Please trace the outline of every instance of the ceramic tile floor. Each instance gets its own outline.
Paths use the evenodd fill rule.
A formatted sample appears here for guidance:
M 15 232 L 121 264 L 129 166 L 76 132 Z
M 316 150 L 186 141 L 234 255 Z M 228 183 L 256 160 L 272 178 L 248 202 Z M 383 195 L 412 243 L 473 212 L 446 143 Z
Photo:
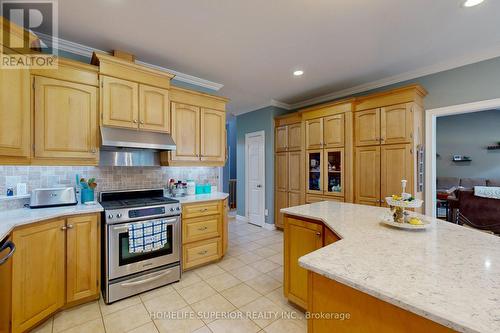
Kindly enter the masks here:
M 61 332 L 68 333 L 85 332 L 98 333 L 102 332 L 113 333 L 127 332 L 134 333 L 181 333 L 185 332 L 208 333 L 250 333 L 257 332 L 280 333 L 306 332 L 306 321 L 303 317 L 303 313 L 290 305 L 282 295 L 283 266 L 283 234 L 279 231 L 271 231 L 235 220 L 229 223 L 229 248 L 225 258 L 218 262 L 184 273 L 180 282 L 167 286 L 106 306 L 102 300 L 80 306 L 57 314 L 34 331 L 38 333 L 52 332 L 57 333 Z M 224 314 L 232 318 L 220 318 Z M 250 318 L 247 314 L 253 314 Z

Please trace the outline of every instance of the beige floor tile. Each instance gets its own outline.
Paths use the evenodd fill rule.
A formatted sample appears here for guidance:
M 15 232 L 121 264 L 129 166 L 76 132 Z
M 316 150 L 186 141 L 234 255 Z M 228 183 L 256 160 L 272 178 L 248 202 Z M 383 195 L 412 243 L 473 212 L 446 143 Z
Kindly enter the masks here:
M 247 281 L 245 281 L 245 283 L 263 295 L 272 291 L 277 288 L 281 286 L 280 282 L 265 274 L 261 274 L 261 275 L 257 277 Z
M 213 296 L 192 304 L 191 306 L 196 313 L 201 316 L 200 318 L 207 324 L 217 319 L 217 318 L 214 312 L 220 313 L 229 312 L 236 310 L 235 306 L 219 294 Z
M 105 304 L 102 297 L 99 301 L 99 305 L 101 309 L 101 312 L 103 316 L 113 313 L 136 304 L 140 304 L 141 300 L 139 296 L 135 296 L 107 305 Z
M 283 283 L 283 277 L 284 275 L 283 266 L 279 266 L 279 267 L 267 273 L 267 275 L 268 275 L 282 283 Z
M 287 319 L 279 319 L 274 322 L 270 325 L 264 328 L 264 332 L 269 333 L 305 333 L 307 332 L 307 328 L 301 326 L 296 324 L 297 323 L 293 320 Z
M 276 243 L 276 239 L 271 236 L 272 237 L 267 237 L 259 239 L 254 242 L 263 246 L 266 246 L 271 245 Z
M 222 268 L 217 265 L 219 264 L 211 264 L 206 266 L 195 269 L 194 271 L 202 280 L 206 280 L 214 276 L 225 272 Z
M 53 323 L 53 318 L 51 318 L 47 320 L 42 324 L 30 332 L 32 333 L 52 333 Z
M 279 252 L 273 250 L 266 247 L 262 247 L 256 250 L 253 252 L 260 256 L 264 258 L 267 258 L 275 255 Z
M 263 296 L 259 298 L 244 306 L 240 307 L 240 310 L 244 313 L 254 313 L 259 314 L 252 319 L 261 329 L 267 326 L 276 320 L 282 318 L 283 308 L 279 305 L 274 302 Z
M 212 333 L 208 327 L 206 326 L 201 327 L 203 328 L 198 329 L 192 333 Z
M 287 298 L 284 297 L 283 288 L 278 288 L 264 295 L 272 301 L 277 304 L 284 305 L 286 305 L 288 302 Z
M 241 267 L 245 265 L 246 264 L 238 259 L 231 257 L 233 258 L 224 259 L 218 263 L 218 266 L 224 270 L 230 272 L 235 269 Z
M 277 264 L 282 265 L 283 265 L 284 261 L 284 257 L 283 253 L 279 253 L 277 254 L 267 258 L 269 260 Z
M 283 242 L 279 242 L 281 243 L 277 243 L 266 246 L 265 248 L 276 252 L 277 253 L 283 253 Z
M 248 231 L 244 231 L 245 235 L 243 235 L 233 239 L 233 243 L 234 242 L 237 244 L 242 244 L 247 243 L 253 241 L 246 236 L 247 232 Z
M 179 290 L 178 292 L 187 303 L 190 304 L 197 302 L 218 293 L 211 287 L 207 283 L 203 281 L 194 284 L 185 288 Z
M 63 311 L 55 315 L 54 319 L 53 328 L 53 332 L 57 333 L 79 325 L 98 318 L 101 318 L 101 314 L 99 308 L 98 302 L 96 300 L 95 302 L 89 303 L 76 307 Z
M 262 247 L 263 246 L 254 242 L 250 242 L 248 243 L 247 243 L 239 245 L 240 248 L 246 251 L 252 251 L 258 249 Z
M 117 333 L 126 332 L 139 327 L 151 321 L 150 315 L 142 303 L 141 304 L 137 304 L 105 316 L 104 317 L 104 322 L 106 333 Z
M 221 295 L 229 301 L 238 308 L 251 302 L 261 296 L 259 293 L 247 285 L 245 284 L 241 284 L 225 290 L 221 292 Z
M 202 320 L 199 319 L 191 307 L 188 306 L 176 311 L 176 318 L 168 318 L 156 319 L 154 322 L 158 329 L 160 333 L 189 333 L 194 332 L 199 329 L 204 327 L 205 325 Z
M 174 289 L 172 285 L 168 285 L 149 291 L 145 292 L 139 295 L 140 299 L 144 302 L 159 296 L 167 294 L 172 292 Z
M 63 333 L 86 333 L 90 332 L 95 333 L 105 333 L 104 325 L 101 317 L 93 320 L 79 325 L 71 328 L 62 332 Z
M 256 254 L 251 251 L 248 252 L 236 257 L 237 259 L 246 264 L 247 264 L 253 263 L 261 260 L 265 258 L 263 258 Z
M 219 292 L 223 290 L 227 289 L 241 283 L 241 281 L 229 273 L 225 272 L 222 274 L 220 274 L 211 278 L 205 281 L 209 284 L 209 285 L 217 291 Z
M 186 287 L 198 282 L 202 281 L 202 279 L 193 271 L 189 271 L 184 273 L 183 273 L 180 281 L 173 284 L 171 285 L 175 288 L 173 289 L 179 290 Z
M 260 331 L 259 326 L 249 319 L 244 318 L 242 319 L 223 319 L 217 320 L 207 325 L 213 333 L 254 333 Z
M 150 322 L 146 324 L 136 328 L 132 330 L 127 332 L 128 333 L 158 333 L 158 331 L 154 323 L 152 322 Z
M 242 281 L 246 281 L 254 278 L 262 274 L 262 273 L 258 271 L 254 268 L 249 266 L 245 266 L 232 270 L 230 273 Z
M 187 306 L 186 301 L 181 297 L 177 291 L 172 291 L 171 293 L 165 294 L 146 301 L 145 300 L 144 304 L 147 310 L 154 313 L 159 312 L 167 312 L 174 311 L 178 310 Z
M 271 271 L 275 269 L 280 267 L 281 266 L 271 261 L 266 259 L 263 259 L 261 260 L 248 265 L 249 266 L 254 268 L 260 272 L 262 273 L 266 273 Z

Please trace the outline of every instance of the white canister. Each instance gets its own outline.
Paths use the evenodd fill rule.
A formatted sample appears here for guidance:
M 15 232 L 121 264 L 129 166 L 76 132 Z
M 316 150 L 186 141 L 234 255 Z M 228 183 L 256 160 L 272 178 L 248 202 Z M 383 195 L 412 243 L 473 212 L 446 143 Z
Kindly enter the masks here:
M 194 195 L 196 191 L 196 184 L 195 182 L 191 180 L 187 180 L 187 194 L 190 195 Z

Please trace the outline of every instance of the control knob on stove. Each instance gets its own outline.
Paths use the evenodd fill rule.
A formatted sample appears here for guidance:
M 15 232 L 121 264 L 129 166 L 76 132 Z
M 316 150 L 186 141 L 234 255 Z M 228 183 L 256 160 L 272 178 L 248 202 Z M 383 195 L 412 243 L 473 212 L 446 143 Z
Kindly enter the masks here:
M 172 208 L 171 206 L 170 211 L 173 212 L 174 210 L 173 206 Z
M 113 219 L 114 216 L 111 214 L 109 214 L 108 217 L 108 219 Z
M 176 207 L 176 210 L 179 211 L 180 211 L 180 207 Z
M 117 213 L 116 216 L 117 218 L 121 218 L 122 216 L 122 214 L 121 213 Z

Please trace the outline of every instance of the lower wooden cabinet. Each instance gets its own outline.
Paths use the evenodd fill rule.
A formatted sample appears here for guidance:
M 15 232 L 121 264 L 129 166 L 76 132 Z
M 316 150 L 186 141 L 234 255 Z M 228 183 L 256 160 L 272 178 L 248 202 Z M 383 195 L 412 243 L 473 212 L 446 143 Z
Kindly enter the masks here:
M 100 255 L 99 244 L 99 218 L 97 214 L 56 219 L 31 225 L 14 230 L 12 237 L 17 249 L 12 259 L 12 332 L 24 332 L 63 307 L 77 301 L 99 297 L 99 259 Z M 1 300 L 7 302 L 10 300 Z
M 288 192 L 286 191 L 275 191 L 275 226 L 279 228 L 283 228 L 283 214 L 279 211 L 283 208 L 287 208 L 288 206 Z
M 303 220 L 284 215 L 284 295 L 288 300 L 304 309 L 307 309 L 308 299 L 308 271 L 300 266 L 298 262 L 299 258 L 324 246 L 334 243 L 341 239 L 335 233 L 318 221 Z
M 306 204 L 308 204 L 325 201 L 331 201 L 344 202 L 344 198 L 342 197 L 325 196 L 313 195 L 308 195 L 310 194 L 306 195 Z
M 182 211 L 182 266 L 183 270 L 189 269 L 203 265 L 219 259 L 225 254 L 228 245 L 227 206 L 227 199 L 222 201 L 212 201 L 199 203 L 183 204 Z
M 229 229 L 228 231 L 229 225 L 229 205 L 227 197 L 223 202 L 223 213 L 222 220 L 223 218 L 222 237 L 222 256 L 224 256 L 228 249 L 228 241 L 229 233 L 228 235 Z

